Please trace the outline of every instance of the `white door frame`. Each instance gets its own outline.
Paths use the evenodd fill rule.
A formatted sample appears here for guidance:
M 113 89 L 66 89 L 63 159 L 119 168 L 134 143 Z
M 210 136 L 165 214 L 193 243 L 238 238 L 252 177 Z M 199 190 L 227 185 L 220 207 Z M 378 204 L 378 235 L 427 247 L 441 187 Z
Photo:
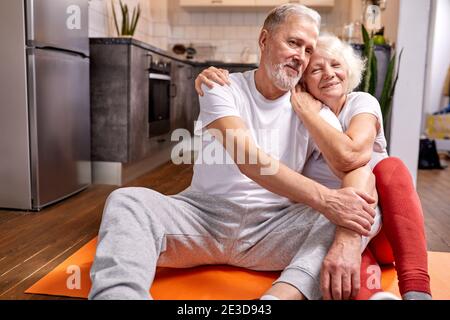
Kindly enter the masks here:
M 404 50 L 400 67 L 399 77 L 393 102 L 390 143 L 390 154 L 400 158 L 405 162 L 413 177 L 414 182 L 416 183 L 417 175 L 419 148 L 423 110 L 426 74 L 427 55 L 429 42 L 429 28 L 431 17 L 431 2 L 428 0 L 400 0 L 399 15 L 399 21 L 397 43 L 397 55 L 403 47 Z

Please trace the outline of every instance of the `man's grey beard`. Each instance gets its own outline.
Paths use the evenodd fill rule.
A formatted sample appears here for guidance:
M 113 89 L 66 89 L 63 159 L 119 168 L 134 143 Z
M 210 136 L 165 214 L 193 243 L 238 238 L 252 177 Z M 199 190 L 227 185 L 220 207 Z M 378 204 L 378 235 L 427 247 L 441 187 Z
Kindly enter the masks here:
M 298 64 L 292 63 L 283 63 L 275 64 L 267 63 L 266 68 L 269 74 L 268 75 L 274 82 L 275 86 L 282 90 L 288 91 L 294 88 L 299 82 L 302 75 L 300 71 L 297 76 L 293 77 L 289 75 L 285 69 L 285 65 L 290 65 L 297 69 L 299 68 Z

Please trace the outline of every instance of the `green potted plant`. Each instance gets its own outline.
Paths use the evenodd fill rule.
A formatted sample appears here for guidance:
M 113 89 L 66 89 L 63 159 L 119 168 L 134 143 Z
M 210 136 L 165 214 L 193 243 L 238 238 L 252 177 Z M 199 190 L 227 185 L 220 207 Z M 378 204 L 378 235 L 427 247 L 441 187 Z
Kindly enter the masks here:
M 113 17 L 114 21 L 115 28 L 118 36 L 133 36 L 137 26 L 140 16 L 141 11 L 139 3 L 133 10 L 130 18 L 131 11 L 128 8 L 127 4 L 123 4 L 121 0 L 119 0 L 121 11 L 122 18 L 121 22 L 121 26 L 120 30 L 114 6 L 114 0 L 111 0 Z
M 399 75 L 399 67 L 403 51 L 402 49 L 398 58 L 398 64 L 395 50 L 392 50 L 391 57 L 387 69 L 380 98 L 376 98 L 379 100 L 383 118 L 386 137 L 389 141 L 389 136 L 390 128 L 389 128 L 393 97 L 395 92 L 395 89 Z M 377 85 L 377 59 L 375 53 L 374 34 L 370 35 L 362 24 L 362 30 L 364 45 L 364 49 L 363 54 L 366 59 L 366 69 L 363 77 L 361 89 L 362 91 L 367 92 L 376 97 L 375 93 Z
M 367 30 L 362 23 L 362 32 L 364 44 L 363 56 L 366 58 L 366 69 L 363 77 L 362 86 L 362 91 L 367 92 L 374 96 L 375 96 L 377 81 L 377 59 L 375 53 L 375 46 L 373 36 L 369 36 Z

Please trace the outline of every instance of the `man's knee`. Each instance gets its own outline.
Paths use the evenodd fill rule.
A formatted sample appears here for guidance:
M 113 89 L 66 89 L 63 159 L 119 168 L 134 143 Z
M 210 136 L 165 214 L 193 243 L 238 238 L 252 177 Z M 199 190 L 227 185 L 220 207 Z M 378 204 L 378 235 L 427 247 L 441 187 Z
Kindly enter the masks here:
M 155 208 L 162 195 L 155 191 L 147 188 L 137 187 L 118 188 L 110 194 L 106 200 L 105 209 L 103 214 L 103 218 L 107 217 L 115 219 L 128 219 L 131 217 L 138 218 L 140 221 L 142 216 L 148 216 L 152 211 L 148 208 Z
M 124 203 L 152 203 L 159 200 L 162 195 L 156 191 L 148 188 L 138 187 L 127 187 L 123 188 L 120 188 L 113 191 L 108 197 L 106 203 L 108 205 L 113 205 L 118 204 L 120 205 Z

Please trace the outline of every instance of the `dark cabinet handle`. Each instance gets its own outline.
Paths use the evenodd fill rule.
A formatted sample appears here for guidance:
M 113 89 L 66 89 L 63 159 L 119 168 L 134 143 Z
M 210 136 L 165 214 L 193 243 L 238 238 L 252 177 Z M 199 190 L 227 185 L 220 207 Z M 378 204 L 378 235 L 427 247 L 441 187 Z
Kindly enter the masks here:
M 149 62 L 148 69 L 150 69 L 152 67 L 153 63 L 153 55 L 149 53 L 147 53 L 146 56 L 149 57 Z
M 176 84 L 171 84 L 170 97 L 173 98 L 177 96 L 177 88 Z

